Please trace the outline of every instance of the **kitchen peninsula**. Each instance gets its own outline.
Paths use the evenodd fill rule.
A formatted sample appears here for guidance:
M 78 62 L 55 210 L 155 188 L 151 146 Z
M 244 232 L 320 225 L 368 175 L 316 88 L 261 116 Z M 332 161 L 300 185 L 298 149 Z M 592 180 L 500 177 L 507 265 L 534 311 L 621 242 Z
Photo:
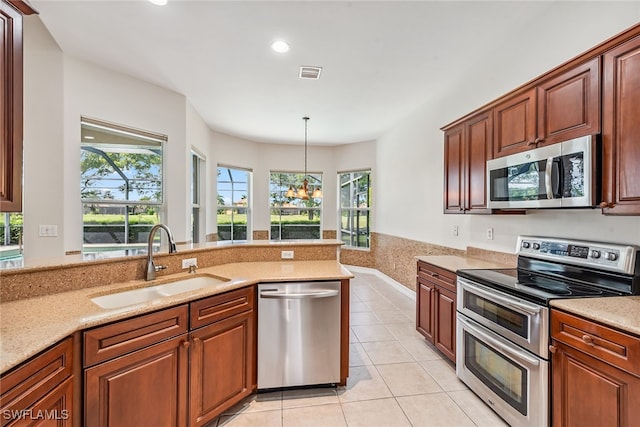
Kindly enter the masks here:
M 134 268 L 137 279 L 35 296 L 24 293 L 22 298 L 0 304 L 2 318 L 0 351 L 4 390 L 8 390 L 8 398 L 3 394 L 2 409 L 25 409 L 45 400 L 61 386 L 63 393 L 56 401 L 74 402 L 73 408 L 85 407 L 84 421 L 102 416 L 96 412 L 111 410 L 115 402 L 99 400 L 97 383 L 118 387 L 112 369 L 134 381 L 140 369 L 169 381 L 172 417 L 185 421 L 189 411 L 189 425 L 202 425 L 255 390 L 255 345 L 257 320 L 254 288 L 257 283 L 273 282 L 339 280 L 342 288 L 340 353 L 341 383 L 346 383 L 348 372 L 349 279 L 354 276 L 336 260 L 340 241 L 327 240 L 280 244 L 264 242 L 233 245 L 228 244 L 180 252 L 155 258 L 174 267 L 179 266 L 181 259 L 197 257 L 200 266 L 194 274 L 176 271 L 170 267 L 168 273 L 149 283 L 141 279 L 143 268 Z M 138 303 L 107 309 L 99 307 L 90 298 L 190 279 L 195 277 L 211 277 L 219 279 L 215 285 Z M 234 370 L 232 363 L 223 367 L 231 373 L 230 378 L 215 381 L 217 389 L 210 397 L 200 394 L 203 382 L 222 372 L 219 364 L 207 365 L 202 357 L 218 355 L 212 359 L 223 359 L 226 348 L 231 350 L 230 358 L 242 361 Z M 135 259 L 89 263 L 83 267 L 87 270 L 105 268 L 115 271 L 110 277 L 119 277 L 120 263 L 144 264 L 143 256 Z M 66 372 L 52 391 L 53 377 L 31 385 L 25 372 L 31 363 L 35 371 L 59 373 Z M 80 264 L 63 267 L 48 267 L 29 272 L 13 272 L 14 276 L 74 274 L 64 270 L 83 269 Z M 210 265 L 211 259 L 228 257 L 234 251 L 233 258 L 245 261 Z M 295 260 L 278 260 L 281 250 L 294 251 Z M 32 283 L 33 293 L 42 293 L 37 283 Z M 82 410 L 76 410 L 71 417 L 82 417 Z M 3 275 L 3 288 L 10 273 L 6 271 Z M 23 385 L 30 388 L 26 392 L 17 390 Z M 38 392 L 44 396 L 39 400 L 32 395 Z M 25 407 L 17 406 L 24 397 Z M 13 380 L 12 376 L 24 381 Z

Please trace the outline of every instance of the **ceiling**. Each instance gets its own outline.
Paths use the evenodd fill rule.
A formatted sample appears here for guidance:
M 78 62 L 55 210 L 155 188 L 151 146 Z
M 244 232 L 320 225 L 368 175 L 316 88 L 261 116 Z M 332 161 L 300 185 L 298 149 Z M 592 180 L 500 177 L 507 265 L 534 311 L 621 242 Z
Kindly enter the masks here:
M 304 132 L 303 116 L 309 116 L 309 144 L 340 144 L 373 140 L 455 82 L 464 70 L 493 61 L 500 52 L 486 47 L 496 45 L 506 38 L 520 37 L 522 28 L 531 28 L 539 15 L 552 6 L 554 2 L 362 1 L 343 2 L 339 1 L 203 1 L 169 0 L 166 6 L 158 6 L 144 0 L 128 1 L 68 1 L 30 0 L 42 20 L 65 53 L 164 87 L 184 95 L 213 130 L 261 142 L 300 143 Z M 319 80 L 300 80 L 297 72 L 302 65 L 324 67 Z M 287 54 L 277 54 L 269 46 L 276 39 L 286 40 L 292 48 Z M 530 43 L 531 37 L 523 37 L 523 43 Z

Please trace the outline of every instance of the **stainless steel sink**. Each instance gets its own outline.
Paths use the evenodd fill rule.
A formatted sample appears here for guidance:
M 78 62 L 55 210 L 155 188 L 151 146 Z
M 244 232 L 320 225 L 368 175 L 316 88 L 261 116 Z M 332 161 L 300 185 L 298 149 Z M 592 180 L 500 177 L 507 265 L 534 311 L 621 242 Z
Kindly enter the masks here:
M 119 292 L 111 294 L 98 296 L 91 298 L 92 302 L 103 308 L 109 309 L 113 309 L 146 302 L 191 291 L 219 285 L 228 282 L 228 280 L 212 276 L 203 275 L 185 279 L 178 280 L 167 283 L 141 288 Z

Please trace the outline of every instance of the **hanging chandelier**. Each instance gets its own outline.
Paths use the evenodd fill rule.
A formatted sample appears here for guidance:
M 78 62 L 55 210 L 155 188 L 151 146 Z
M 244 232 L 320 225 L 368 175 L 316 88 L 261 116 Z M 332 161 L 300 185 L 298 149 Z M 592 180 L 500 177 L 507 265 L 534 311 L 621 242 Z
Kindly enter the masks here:
M 307 163 L 308 129 L 308 123 L 309 117 L 303 117 L 304 122 L 305 126 L 304 143 L 304 170 L 303 183 L 297 191 L 291 185 L 285 194 L 286 197 L 291 198 L 298 198 L 304 200 L 308 200 L 311 198 L 322 198 L 322 192 L 319 186 L 314 188 L 315 189 L 310 190 L 309 186 L 309 182 L 307 178 L 314 178 L 307 174 Z M 309 195 L 311 190 L 311 196 Z

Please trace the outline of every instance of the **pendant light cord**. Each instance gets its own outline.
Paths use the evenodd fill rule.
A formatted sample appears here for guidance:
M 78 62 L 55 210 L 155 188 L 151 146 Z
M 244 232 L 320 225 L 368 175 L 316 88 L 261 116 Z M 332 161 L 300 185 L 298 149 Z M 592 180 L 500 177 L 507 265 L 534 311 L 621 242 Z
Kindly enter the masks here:
M 304 139 L 305 146 L 305 150 L 304 155 L 305 159 L 304 170 L 304 178 L 306 178 L 307 174 L 307 130 L 309 117 L 302 117 L 305 122 L 305 141 Z

